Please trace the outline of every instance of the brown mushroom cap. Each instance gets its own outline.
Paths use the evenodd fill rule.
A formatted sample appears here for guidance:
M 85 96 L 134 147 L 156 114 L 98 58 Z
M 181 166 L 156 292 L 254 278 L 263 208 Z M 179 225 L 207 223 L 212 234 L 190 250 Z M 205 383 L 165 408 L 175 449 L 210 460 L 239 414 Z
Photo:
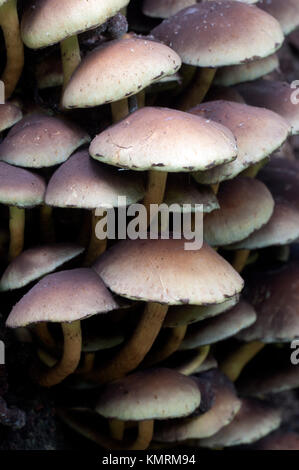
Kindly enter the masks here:
M 185 63 L 202 67 L 218 67 L 238 64 L 268 56 L 276 51 L 281 45 L 283 41 L 283 35 L 279 23 L 272 17 L 254 6 L 234 1 L 210 1 L 193 5 L 179 12 L 170 18 L 164 21 L 152 31 L 154 36 L 174 49 L 180 56 Z
M 129 0 L 90 0 L 86 1 L 78 0 L 66 0 L 62 2 L 59 0 L 33 0 L 23 15 L 21 27 L 22 38 L 26 46 L 30 48 L 37 49 L 51 45 L 61 41 L 66 38 L 87 30 L 92 29 L 99 25 L 103 24 L 107 19 L 115 15 L 118 11 L 129 3 Z
M 294 135 L 299 133 L 299 107 L 292 102 L 292 94 L 294 93 L 294 89 L 288 83 L 284 82 L 264 80 L 261 79 L 256 81 L 238 85 L 237 89 L 244 98 L 247 104 L 269 109 L 279 114 L 290 124 L 292 132 Z
M 237 150 L 234 137 L 230 131 L 221 125 L 184 112 L 166 108 L 145 107 L 129 115 L 126 119 L 107 129 L 96 137 L 92 142 L 89 150 L 92 157 L 106 163 L 117 166 L 139 170 L 153 170 L 169 172 L 187 172 L 206 169 L 232 160 L 236 157 Z
M 281 26 L 283 33 L 287 35 L 294 30 L 299 26 L 299 4 L 298 0 L 259 0 L 257 6 L 261 9 L 268 13 L 272 16 L 277 19 Z
M 15 328 L 39 322 L 71 322 L 89 317 L 95 314 L 102 313 L 106 313 L 118 307 L 112 296 L 96 273 L 91 268 L 80 268 L 47 275 L 34 286 L 13 308 L 6 322 L 7 327 Z
M 200 374 L 199 378 L 205 378 L 211 385 L 212 391 L 215 395 L 215 400 L 210 410 L 201 415 L 185 419 L 161 422 L 156 426 L 154 438 L 158 441 L 163 442 L 169 442 L 184 441 L 188 439 L 200 439 L 212 436 L 218 432 L 222 428 L 231 422 L 241 406 L 241 402 L 237 397 L 235 389 L 233 385 L 227 377 L 216 369 Z
M 0 285 L 0 290 L 3 291 L 11 290 L 20 288 L 41 277 L 53 271 L 65 263 L 74 258 L 83 252 L 85 249 L 77 245 L 61 243 L 61 244 L 41 246 L 29 249 L 23 252 L 9 264 L 1 278 Z
M 252 399 L 243 399 L 241 407 L 239 411 L 231 423 L 223 428 L 216 434 L 209 438 L 200 441 L 200 446 L 203 447 L 214 448 L 235 446 L 243 444 L 248 444 L 256 441 L 268 434 L 279 427 L 281 422 L 281 412 L 263 401 Z
M 46 193 L 45 200 L 47 205 L 57 207 L 72 207 L 89 209 L 102 208 L 109 208 L 118 206 L 118 197 L 126 196 L 127 200 L 127 204 L 135 203 L 144 197 L 145 191 L 143 181 L 141 177 L 129 174 L 123 174 L 117 169 L 100 164 L 91 158 L 86 150 L 77 152 L 73 155 L 62 165 L 55 172 L 49 182 Z
M 218 194 L 218 198 L 221 209 L 206 215 L 204 222 L 204 238 L 206 242 L 213 246 L 225 246 L 237 242 L 246 238 L 252 233 L 260 228 L 269 221 L 274 209 L 274 201 L 268 189 L 264 184 L 257 180 L 249 178 L 238 177 L 233 180 L 225 181 L 221 184 L 220 189 Z
M 230 86 L 249 81 L 255 80 L 268 74 L 279 68 L 279 60 L 276 54 L 269 55 L 270 56 L 244 64 L 230 66 L 221 68 L 217 72 L 214 83 L 218 85 Z
M 15 124 L 20 120 L 22 119 L 22 111 L 17 106 L 7 103 L 5 104 L 0 104 L 0 132 L 2 132 L 7 129 L 11 127 Z
M 275 450 L 273 451 L 282 450 L 286 450 L 290 451 L 299 450 L 299 434 L 294 432 L 288 432 L 278 431 L 272 434 L 271 434 L 255 444 L 254 449 L 263 450 Z
M 252 250 L 259 249 L 271 246 L 284 245 L 292 243 L 298 239 L 299 239 L 299 211 L 290 207 L 285 203 L 276 203 L 275 205 L 273 214 L 269 222 L 260 229 L 254 232 L 247 238 L 229 247 L 230 248 L 235 250 L 244 249 Z
M 165 45 L 152 40 L 135 37 L 131 37 L 108 42 L 92 51 L 83 60 L 72 76 L 63 94 L 62 105 L 66 108 L 79 108 L 92 107 L 120 100 L 133 95 L 165 76 L 174 74 L 181 67 L 181 61 L 177 53 Z
M 141 371 L 128 376 L 107 385 L 98 397 L 98 403 L 96 407 L 96 412 L 105 417 L 110 418 L 115 418 L 126 421 L 137 421 L 155 419 L 164 419 L 190 415 L 200 405 L 201 397 L 200 390 L 195 380 L 170 369 L 152 369 L 154 370 Z
M 221 165 L 207 171 L 195 173 L 194 177 L 198 182 L 206 184 L 212 184 L 220 182 L 224 180 L 233 178 L 245 169 L 252 165 L 259 162 L 279 148 L 287 138 L 290 130 L 288 123 L 279 115 L 268 110 L 243 104 L 221 100 L 204 103 L 190 110 L 191 113 L 206 119 L 210 119 L 230 129 L 236 139 L 238 148 L 238 156 L 233 162 L 223 165 Z
M 89 141 L 87 134 L 75 125 L 63 119 L 41 115 L 34 114 L 24 118 L 15 125 L 9 132 L 7 136 L 0 146 L 0 159 L 13 165 L 34 168 L 50 167 L 63 162 L 78 148 L 85 143 Z
M 254 309 L 250 304 L 242 300 L 237 305 L 227 312 L 220 315 L 214 318 L 205 320 L 189 327 L 185 336 L 180 346 L 181 350 L 191 349 L 206 345 L 213 344 L 233 336 L 243 329 L 252 325 L 256 320 L 256 314 Z
M 223 302 L 239 293 L 243 287 L 243 281 L 233 268 L 209 246 L 204 244 L 200 250 L 191 251 L 183 249 L 186 240 L 164 239 L 154 240 L 150 239 L 146 240 L 136 239 L 138 240 L 126 240 L 116 244 L 99 258 L 93 267 L 112 291 L 122 296 L 129 298 L 172 305 L 189 304 L 209 304 Z
M 4 204 L 26 208 L 34 207 L 43 203 L 46 188 L 46 184 L 43 178 L 40 176 L 23 169 L 14 167 L 4 162 L 0 162 L 0 202 Z

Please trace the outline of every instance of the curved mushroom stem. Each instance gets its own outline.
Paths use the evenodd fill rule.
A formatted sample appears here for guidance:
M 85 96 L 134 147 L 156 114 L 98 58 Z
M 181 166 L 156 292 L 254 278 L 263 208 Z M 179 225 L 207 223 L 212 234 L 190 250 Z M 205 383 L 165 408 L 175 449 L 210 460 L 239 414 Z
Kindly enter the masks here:
M 203 346 L 198 349 L 198 355 L 188 364 L 184 366 L 176 368 L 177 371 L 184 375 L 188 376 L 193 374 L 202 364 L 206 359 L 208 355 L 210 350 L 210 345 L 205 345 L 207 346 Z
M 195 79 L 190 86 L 183 95 L 179 103 L 178 109 L 185 111 L 201 103 L 204 99 L 212 83 L 216 73 L 217 68 L 199 68 L 196 74 Z
M 97 370 L 95 370 L 87 377 L 92 381 L 98 383 L 105 383 L 123 377 L 128 373 L 137 368 L 147 354 L 155 340 L 160 330 L 167 312 L 169 306 L 156 303 L 148 303 L 146 306 L 140 321 L 133 334 L 124 346 L 120 350 L 115 357 Z
M 51 351 L 55 351 L 57 348 L 56 342 L 54 340 L 50 332 L 49 331 L 48 325 L 46 322 L 42 322 L 35 325 L 35 332 L 42 345 L 44 345 L 47 349 Z
M 76 374 L 84 375 L 88 374 L 93 370 L 95 359 L 95 353 L 93 352 L 89 352 L 91 353 L 82 353 L 84 354 L 83 363 L 82 367 L 81 367 L 76 370 Z
M 150 352 L 145 359 L 143 366 L 149 367 L 166 359 L 178 350 L 185 336 L 187 329 L 187 325 L 183 325 L 170 329 L 170 336 L 165 342 L 164 346 L 158 350 Z
M 9 257 L 9 261 L 11 261 L 15 258 L 22 252 L 24 244 L 24 239 L 25 217 L 25 210 L 11 205 L 10 210 L 9 222 L 10 232 L 10 236 Z
M 13 92 L 18 82 L 22 72 L 24 63 L 24 51 L 22 39 L 21 39 L 19 22 L 17 10 L 17 0 L 7 0 L 0 9 L 0 25 L 2 29 L 6 46 L 6 66 L 1 78 L 5 85 L 5 98 L 8 99 Z
M 250 254 L 250 250 L 238 250 L 235 254 L 234 259 L 232 264 L 235 270 L 239 273 L 241 273 L 245 267 Z
M 154 204 L 160 205 L 163 201 L 166 187 L 168 173 L 159 171 L 148 171 L 148 182 L 147 191 L 143 203 L 147 211 L 148 217 L 148 223 L 149 225 L 155 214 L 151 214 L 151 205 Z
M 40 220 L 41 226 L 42 238 L 45 243 L 54 243 L 55 241 L 55 233 L 53 217 L 53 208 L 44 204 L 41 206 L 40 213 Z
M 64 80 L 63 85 L 64 90 L 70 79 L 76 68 L 77 68 L 81 61 L 80 48 L 78 39 L 76 34 L 64 40 L 60 43 L 62 62 Z
M 91 230 L 89 247 L 85 258 L 84 265 L 89 267 L 102 253 L 106 251 L 107 245 L 107 239 L 102 240 L 97 237 L 96 233 L 96 229 L 97 223 L 101 220 L 105 218 L 105 215 L 98 217 L 96 215 L 96 210 L 92 211 L 91 226 Z
M 120 121 L 126 117 L 129 113 L 129 108 L 128 101 L 127 99 L 123 99 L 115 102 L 112 102 L 111 105 L 112 119 L 114 123 L 116 123 Z
M 245 366 L 264 348 L 265 344 L 258 341 L 254 341 L 243 345 L 238 349 L 228 356 L 228 357 L 220 366 L 220 370 L 232 381 L 236 381 L 240 375 Z
M 76 370 L 80 360 L 81 354 L 82 338 L 80 321 L 75 321 L 71 323 L 62 323 L 62 327 L 64 338 L 64 349 L 62 358 L 54 367 L 43 373 L 39 373 L 37 379 L 39 384 L 45 387 L 50 387 L 59 383 Z
M 113 439 L 120 441 L 122 441 L 124 437 L 125 427 L 125 422 L 120 420 L 115 419 L 111 419 L 110 418 L 109 423 L 110 434 Z

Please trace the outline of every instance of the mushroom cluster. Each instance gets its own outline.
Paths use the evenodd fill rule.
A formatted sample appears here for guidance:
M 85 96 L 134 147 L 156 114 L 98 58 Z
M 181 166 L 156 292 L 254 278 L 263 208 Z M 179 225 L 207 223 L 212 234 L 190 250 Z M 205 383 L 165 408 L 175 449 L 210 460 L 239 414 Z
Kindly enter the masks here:
M 25 372 L 29 382 L 46 391 L 54 402 L 56 419 L 99 446 L 110 450 L 137 450 L 181 446 L 209 449 L 244 446 L 259 449 L 299 449 L 299 429 L 286 422 L 283 406 L 274 397 L 299 388 L 299 371 L 294 363 L 294 341 L 299 349 L 299 95 L 294 77 L 299 68 L 299 0 L 28 0 L 0 0 L 0 24 L 2 31 L 4 103 L 0 105 L 0 262 L 1 322 L 13 337 L 8 353 L 13 357 L 13 345 L 25 341 L 30 344 L 30 358 Z M 2 424 L 1 403 L 6 414 L 10 411 L 0 390 L 0 428 Z M 11 358 L 8 377 L 15 377 Z M 21 407 L 23 433 L 26 419 Z

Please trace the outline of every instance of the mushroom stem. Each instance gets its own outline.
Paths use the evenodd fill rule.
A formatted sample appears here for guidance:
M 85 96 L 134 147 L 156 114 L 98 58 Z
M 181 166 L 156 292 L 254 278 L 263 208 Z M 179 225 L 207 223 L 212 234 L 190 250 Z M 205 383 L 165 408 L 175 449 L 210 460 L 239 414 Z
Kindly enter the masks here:
M 55 241 L 55 233 L 53 217 L 53 208 L 44 204 L 41 206 L 40 213 L 40 220 L 41 226 L 42 238 L 45 243 L 54 243 Z
M 163 347 L 158 350 L 150 352 L 144 362 L 144 366 L 148 367 L 160 362 L 166 359 L 178 350 L 185 336 L 187 329 L 187 325 L 183 325 L 170 329 L 170 336 L 165 343 Z
M 204 99 L 212 83 L 216 73 L 217 68 L 199 68 L 196 74 L 195 79 L 190 86 L 183 95 L 179 103 L 179 109 L 185 111 L 201 103 Z
M 212 184 L 211 187 L 212 190 L 216 196 L 217 196 L 217 195 L 219 191 L 220 183 L 215 183 L 217 184 Z
M 110 419 L 109 421 L 109 425 L 110 433 L 111 437 L 116 440 L 121 441 L 123 440 L 125 428 L 125 422 L 117 419 Z
M 81 331 L 81 325 L 80 321 L 76 321 L 69 323 L 62 323 L 62 327 L 64 338 L 64 346 L 63 355 L 60 361 L 52 368 L 45 372 L 39 374 L 38 378 L 38 382 L 41 386 L 48 387 L 54 386 L 64 380 L 68 376 L 75 371 L 79 363 L 81 355 L 82 338 Z
M 91 353 L 84 353 L 83 363 L 82 367 L 81 367 L 76 370 L 76 374 L 84 375 L 88 374 L 93 370 L 95 359 L 95 353 L 93 352 L 89 352 Z
M 250 254 L 250 250 L 238 250 L 235 254 L 233 263 L 232 264 L 235 270 L 239 273 L 241 273 L 245 267 L 249 256 Z
M 63 85 L 63 89 L 65 89 L 73 73 L 81 61 L 80 49 L 78 40 L 77 35 L 75 35 L 65 39 L 60 43 L 62 60 L 63 74 L 64 78 Z
M 111 109 L 113 122 L 116 123 L 120 121 L 126 117 L 129 113 L 129 107 L 127 98 L 119 101 L 113 102 L 111 104 Z
M 37 354 L 40 361 L 48 367 L 50 368 L 54 367 L 57 363 L 58 362 L 57 358 L 54 358 L 53 356 L 43 349 L 39 348 L 37 351 Z
M 160 330 L 168 310 L 168 306 L 157 303 L 148 303 L 145 308 L 141 318 L 132 336 L 120 350 L 114 358 L 109 361 L 97 370 L 95 370 L 87 377 L 92 381 L 98 383 L 104 383 L 124 377 L 128 373 L 137 368 L 144 358 L 152 346 Z
M 143 108 L 145 105 L 145 90 L 140 91 L 137 95 L 137 97 L 138 109 Z
M 91 232 L 89 246 L 84 263 L 85 266 L 90 266 L 102 253 L 106 251 L 107 245 L 107 239 L 102 240 L 97 238 L 96 233 L 96 226 L 99 221 L 105 217 L 105 215 L 97 218 L 95 209 L 92 213 L 91 224 Z
M 6 46 L 6 66 L 1 78 L 5 85 L 5 98 L 8 99 L 13 92 L 18 82 L 22 72 L 24 63 L 24 52 L 23 43 L 21 38 L 17 8 L 17 0 L 7 0 L 0 9 L 0 25 L 2 29 Z
M 188 376 L 193 374 L 201 365 L 206 359 L 208 355 L 210 350 L 210 346 L 206 345 L 199 348 L 198 349 L 198 355 L 188 364 L 184 366 L 176 368 L 177 371 L 184 375 Z
M 257 163 L 253 165 L 252 165 L 242 172 L 241 176 L 252 178 L 254 179 L 262 168 L 263 168 L 268 161 L 268 158 L 264 158 L 264 159 Z
M 10 236 L 9 257 L 9 261 L 11 261 L 15 258 L 22 252 L 24 244 L 24 238 L 25 216 L 25 211 L 23 208 L 19 208 L 11 205 L 10 210 L 9 222 L 10 232 Z
M 147 211 L 148 217 L 148 222 L 149 224 L 154 215 L 153 212 L 151 215 L 151 204 L 155 204 L 159 205 L 163 202 L 166 186 L 168 173 L 159 171 L 148 171 L 148 182 L 147 191 L 143 203 Z
M 49 331 L 48 325 L 46 322 L 42 322 L 35 325 L 35 332 L 42 345 L 44 346 L 51 351 L 55 351 L 57 346 L 52 336 Z
M 240 375 L 245 366 L 262 350 L 265 344 L 258 341 L 253 341 L 243 345 L 238 349 L 228 356 L 228 357 L 220 366 L 220 370 L 232 381 L 236 381 Z

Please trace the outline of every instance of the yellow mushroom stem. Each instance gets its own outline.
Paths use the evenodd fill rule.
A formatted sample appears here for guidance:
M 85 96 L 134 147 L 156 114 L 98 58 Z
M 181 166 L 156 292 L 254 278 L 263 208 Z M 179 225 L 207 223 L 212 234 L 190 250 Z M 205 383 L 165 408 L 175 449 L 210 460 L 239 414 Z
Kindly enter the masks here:
M 233 262 L 232 264 L 235 270 L 239 273 L 241 273 L 245 267 L 250 254 L 250 250 L 239 250 L 235 253 Z
M 150 170 L 148 173 L 148 180 L 147 191 L 143 203 L 147 211 L 148 217 L 148 225 L 151 221 L 155 215 L 151 209 L 151 205 L 154 204 L 160 205 L 163 201 L 166 187 L 168 172 Z
M 182 96 L 179 103 L 178 108 L 184 111 L 186 111 L 202 102 L 210 88 L 216 73 L 217 68 L 199 68 L 196 73 L 195 78 Z
M 245 366 L 264 348 L 265 344 L 259 341 L 252 341 L 241 346 L 237 350 L 230 354 L 220 366 L 220 370 L 233 382 L 237 380 Z
M 118 101 L 111 103 L 111 107 L 112 117 L 113 122 L 116 123 L 127 117 L 129 113 L 129 108 L 128 101 L 127 99 L 123 99 Z
M 9 220 L 10 236 L 9 257 L 9 261 L 11 261 L 15 258 L 22 252 L 24 244 L 24 239 L 25 217 L 25 209 L 16 207 L 11 205 L 10 209 Z
M 62 61 L 63 73 L 63 89 L 65 89 L 70 80 L 70 79 L 76 68 L 77 68 L 81 61 L 80 48 L 78 39 L 76 34 L 63 40 L 60 44 Z
M 46 322 L 42 322 L 35 325 L 35 333 L 37 336 L 41 344 L 42 345 L 46 347 L 46 349 L 52 351 L 52 352 L 57 350 L 57 345 L 51 334 L 49 330 L 48 325 Z
M 206 359 L 208 355 L 210 350 L 210 346 L 206 345 L 199 348 L 198 349 L 198 353 L 194 359 L 187 364 L 177 368 L 175 369 L 182 374 L 187 376 L 191 375 L 196 372 L 196 371 L 202 364 Z
M 55 241 L 55 232 L 53 216 L 53 208 L 44 204 L 41 207 L 40 212 L 40 216 L 41 232 L 42 238 L 45 243 L 54 243 Z
M 212 190 L 215 195 L 217 196 L 217 195 L 219 191 L 220 183 L 215 183 L 217 184 L 212 184 L 211 187 Z
M 4 83 L 5 87 L 5 98 L 8 99 L 12 94 L 18 82 L 22 72 L 24 63 L 24 50 L 20 32 L 19 20 L 17 10 L 17 0 L 7 0 L 0 8 L 0 25 L 3 32 L 6 48 L 6 65 L 3 73 L 1 79 Z
M 106 217 L 105 215 L 98 217 L 96 215 L 96 210 L 93 210 L 91 217 L 91 230 L 89 246 L 86 255 L 84 263 L 85 266 L 90 266 L 100 255 L 106 251 L 107 245 L 107 238 L 102 240 L 97 237 L 96 231 L 96 227 L 98 222 Z
M 137 95 L 137 99 L 138 109 L 143 108 L 145 105 L 145 100 L 146 96 L 145 94 L 145 90 L 140 91 Z
M 182 94 L 189 85 L 190 85 L 194 78 L 197 70 L 197 67 L 192 65 L 182 64 L 182 66 L 179 71 L 179 73 L 182 79 L 182 83 L 178 90 L 177 94 Z
M 37 378 L 39 385 L 46 387 L 50 387 L 58 384 L 75 371 L 78 366 L 80 360 L 82 343 L 81 327 L 80 320 L 69 323 L 62 323 L 62 329 L 64 337 L 64 348 L 62 357 L 56 365 L 47 371 L 39 373 Z
M 104 383 L 121 378 L 138 367 L 152 346 L 161 328 L 168 310 L 168 306 L 157 303 L 148 303 L 145 308 L 140 320 L 136 328 L 131 337 L 115 356 L 97 369 L 93 371 L 87 376 L 89 380 L 98 383 Z
M 84 375 L 88 374 L 93 370 L 95 359 L 95 354 L 94 352 L 91 352 L 87 353 L 83 353 L 83 363 L 81 367 L 76 370 L 76 374 Z
M 169 357 L 178 350 L 185 336 L 187 329 L 187 325 L 184 325 L 169 329 L 169 337 L 165 341 L 165 343 L 163 347 L 157 350 L 150 352 L 145 359 L 143 365 L 147 367 L 151 366 L 164 360 Z
M 125 427 L 125 422 L 117 419 L 111 419 L 110 418 L 109 423 L 110 434 L 112 438 L 118 441 L 122 441 L 124 437 Z

